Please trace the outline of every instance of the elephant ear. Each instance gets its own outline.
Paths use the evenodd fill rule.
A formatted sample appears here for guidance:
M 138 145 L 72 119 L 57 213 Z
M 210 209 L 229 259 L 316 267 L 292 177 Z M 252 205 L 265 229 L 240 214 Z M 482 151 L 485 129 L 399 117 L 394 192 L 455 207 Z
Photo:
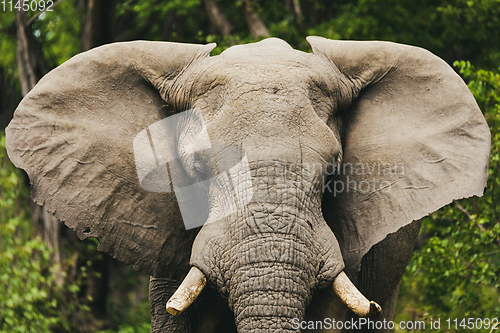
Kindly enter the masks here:
M 343 161 L 332 184 L 333 193 L 327 193 L 324 198 L 323 207 L 325 218 L 338 238 L 348 272 L 358 271 L 362 257 L 371 247 L 402 227 L 433 212 L 454 200 L 474 195 L 481 196 L 487 182 L 490 147 L 490 134 L 488 126 L 472 95 L 463 81 L 444 61 L 424 49 L 387 42 L 334 41 L 318 37 L 308 37 L 315 54 L 321 57 L 339 72 L 342 80 L 352 87 L 352 104 L 341 112 L 342 130 Z
M 15 165 L 29 173 L 32 189 L 32 198 L 77 232 L 79 238 L 96 237 L 100 244 L 98 249 L 150 275 L 159 277 L 182 278 L 187 271 L 190 249 L 197 230 L 186 231 L 174 193 L 152 193 L 141 188 L 134 159 L 133 139 L 145 128 L 172 113 L 160 95 L 168 99 L 168 90 L 172 83 L 186 68 L 199 59 L 208 56 L 214 45 L 195 45 L 176 43 L 139 41 L 112 44 L 100 47 L 76 56 L 46 75 L 20 103 L 10 124 L 6 130 L 8 155 Z

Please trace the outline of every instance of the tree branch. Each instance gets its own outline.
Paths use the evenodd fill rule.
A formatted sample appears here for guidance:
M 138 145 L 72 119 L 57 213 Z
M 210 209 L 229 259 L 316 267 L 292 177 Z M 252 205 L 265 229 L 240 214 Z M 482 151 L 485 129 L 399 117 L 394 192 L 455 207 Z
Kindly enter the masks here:
M 454 201 L 455 204 L 457 208 L 463 212 L 476 226 L 478 228 L 484 233 L 488 231 L 484 228 L 484 226 L 477 222 L 478 221 L 474 218 L 472 216 L 467 210 L 456 201 Z M 500 238 L 496 238 L 495 241 L 499 248 L 500 246 Z
M 494 204 L 495 200 L 494 193 L 496 185 L 496 182 L 499 170 L 499 165 L 498 162 L 495 166 L 495 171 L 492 178 L 493 180 L 492 188 L 491 189 L 492 201 Z M 493 205 L 493 211 L 497 222 L 500 222 L 500 221 L 497 210 L 496 205 Z
M 38 17 L 38 16 L 47 11 L 48 10 L 43 10 L 45 11 L 40 11 L 35 14 L 27 21 L 26 26 L 27 27 L 31 26 L 31 25 Z M 54 8 L 62 3 L 67 0 L 58 0 L 50 7 L 53 8 Z

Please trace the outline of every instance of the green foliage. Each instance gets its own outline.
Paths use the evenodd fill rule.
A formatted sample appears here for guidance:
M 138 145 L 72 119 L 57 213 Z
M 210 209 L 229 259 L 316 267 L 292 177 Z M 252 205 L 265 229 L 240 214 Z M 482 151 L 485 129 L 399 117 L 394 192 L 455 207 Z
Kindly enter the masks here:
M 15 38 L 12 34 L 8 34 L 5 30 L 11 29 L 15 24 L 15 16 L 13 12 L 5 12 L 0 15 L 0 54 L 3 56 L 0 56 L 0 67 L 5 68 L 16 68 L 16 42 Z
M 0 135 L 0 283 L 0 332 L 44 332 L 73 331 L 78 323 L 74 322 L 72 317 L 77 313 L 84 315 L 87 310 L 78 300 L 79 287 L 81 281 L 67 281 L 62 284 L 58 282 L 58 277 L 66 274 L 60 266 L 51 264 L 51 257 L 53 253 L 40 237 L 31 238 L 32 231 L 28 203 L 28 189 L 23 185 L 24 181 L 21 172 L 12 165 L 6 156 L 5 145 L 5 136 L 2 131 Z M 71 261 L 65 264 L 71 266 Z
M 384 40 L 403 43 L 423 47 L 430 50 L 450 62 L 464 58 L 487 68 L 497 68 L 500 57 L 500 2 L 496 0 L 482 0 L 478 1 L 458 0 L 425 0 L 416 2 L 411 0 L 391 0 L 387 1 L 373 0 L 366 0 L 348 1 L 334 1 L 332 4 L 316 4 L 324 11 L 329 11 L 333 13 L 331 18 L 327 20 L 319 20 L 308 26 L 306 30 L 308 35 L 317 35 L 334 39 L 373 40 Z
M 483 198 L 471 198 L 455 202 L 424 219 L 420 238 L 427 238 L 423 247 L 415 251 L 402 282 L 399 308 L 404 310 L 398 313 L 396 320 L 409 320 L 417 318 L 429 321 L 431 317 L 444 320 L 458 318 L 498 318 L 500 313 L 500 210 L 497 206 L 500 196 L 500 75 L 490 71 L 476 69 L 468 62 L 461 61 L 454 64 L 469 82 L 468 86 L 475 97 L 487 120 L 492 134 L 492 145 L 488 184 Z M 429 328 L 428 332 L 437 332 Z
M 5 135 L 1 131 L 0 136 L 0 333 L 55 332 L 75 332 L 88 325 L 96 326 L 88 305 L 93 301 L 85 292 L 87 278 L 92 272 L 92 264 L 103 255 L 96 252 L 97 241 L 93 239 L 77 245 L 79 256 L 73 256 L 75 250 L 66 245 L 67 259 L 58 264 L 53 259 L 56 249 L 49 249 L 40 236 L 33 237 L 34 233 L 29 214 L 29 190 L 24 184 L 23 174 L 9 162 L 5 148 Z M 140 295 L 135 295 L 134 285 L 137 284 L 137 276 L 132 267 L 125 267 L 126 274 L 121 286 L 112 285 L 111 289 L 127 289 L 126 296 L 118 300 L 109 300 L 112 316 L 108 327 L 117 327 L 117 330 L 106 330 L 101 333 L 117 332 L 126 333 L 145 333 L 150 331 L 150 318 L 147 294 L 147 283 L 141 283 L 144 287 Z M 77 263 L 79 257 L 88 259 L 82 266 Z M 97 323 L 98 326 L 105 326 L 105 323 Z
M 500 27 L 500 0 L 448 0 L 442 2 L 437 9 L 439 14 L 437 18 L 442 21 L 441 28 L 442 33 L 440 38 L 444 41 L 447 46 L 453 49 L 458 53 L 458 59 L 466 57 L 470 60 L 474 60 L 475 64 L 492 68 L 496 68 L 500 62 L 500 34 L 498 34 Z M 477 59 L 474 53 L 482 56 Z M 467 50 L 463 47 L 467 44 Z
M 80 34 L 80 16 L 82 15 L 77 9 L 76 0 L 65 0 L 51 12 L 47 12 L 40 14 L 33 24 L 33 32 L 41 46 L 44 53 L 45 58 L 52 67 L 56 67 L 80 52 L 80 42 L 78 37 Z
M 110 320 L 114 329 L 106 329 L 98 333 L 111 333 L 115 332 L 122 333 L 149 333 L 151 329 L 151 316 L 149 306 L 148 294 L 149 286 L 149 277 L 144 275 L 140 275 L 130 266 L 126 266 L 116 263 L 114 264 L 120 266 L 120 279 L 115 278 L 110 281 L 110 295 L 107 306 L 111 315 Z M 143 286 L 138 289 L 137 286 Z
M 16 47 L 17 47 L 15 38 L 12 33 L 7 33 L 7 30 L 12 30 L 15 25 L 15 16 L 13 12 L 6 12 L 1 14 L 0 17 L 0 74 L 4 76 L 4 80 L 12 86 L 14 86 L 17 91 L 20 91 L 18 80 L 16 56 Z M 7 98 L 9 92 L 5 91 L 0 92 Z M 0 95 L 0 103 L 5 98 Z
M 161 40 L 165 30 L 169 30 L 169 41 L 175 41 L 194 42 L 199 43 L 204 41 L 204 37 L 199 28 L 203 23 L 208 24 L 206 16 L 199 15 L 195 15 L 201 4 L 200 0 L 178 0 L 168 1 L 146 0 L 141 1 L 133 0 L 127 0 L 117 4 L 115 8 L 115 21 L 118 22 L 124 20 L 131 23 L 134 28 L 128 29 L 120 34 L 120 39 L 125 40 L 141 38 L 151 40 Z M 187 35 L 181 30 L 187 30 Z

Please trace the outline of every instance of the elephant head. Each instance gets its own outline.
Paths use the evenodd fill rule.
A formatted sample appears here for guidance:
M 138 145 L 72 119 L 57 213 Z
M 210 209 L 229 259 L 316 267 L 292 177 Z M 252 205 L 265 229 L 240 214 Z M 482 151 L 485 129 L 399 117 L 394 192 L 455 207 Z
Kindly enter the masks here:
M 171 313 L 181 312 L 193 302 L 206 283 L 219 291 L 233 312 L 238 332 L 293 332 L 293 318 L 303 319 L 315 291 L 331 288 L 358 315 L 376 315 L 381 308 L 364 298 L 349 280 L 360 268 L 362 259 L 372 247 L 400 229 L 456 199 L 482 194 L 486 183 L 490 143 L 489 129 L 467 86 L 445 62 L 424 49 L 387 42 L 336 41 L 309 36 L 313 54 L 292 49 L 285 41 L 272 38 L 253 44 L 233 46 L 217 56 L 208 56 L 215 46 L 143 41 L 109 44 L 78 55 L 46 75 L 21 102 L 6 132 L 8 154 L 15 165 L 26 170 L 31 180 L 32 197 L 78 233 L 79 238 L 97 237 L 100 250 L 154 277 L 184 281 L 167 305 Z M 167 117 L 178 117 L 170 133 L 163 138 L 169 143 L 156 145 L 155 162 L 164 171 L 144 186 L 141 160 L 153 148 L 134 149 L 134 142 L 155 143 L 151 126 Z M 205 206 L 207 222 L 200 228 L 187 228 L 180 207 L 189 208 L 189 202 L 180 203 L 181 191 L 168 191 L 178 181 L 186 186 L 203 182 L 204 194 L 191 207 Z M 236 147 L 238 158 L 220 170 L 225 148 Z M 176 157 L 167 169 L 161 155 L 167 145 Z M 179 116 L 188 109 L 198 116 Z M 225 185 L 211 176 L 224 175 Z M 237 201 L 228 212 L 228 199 Z

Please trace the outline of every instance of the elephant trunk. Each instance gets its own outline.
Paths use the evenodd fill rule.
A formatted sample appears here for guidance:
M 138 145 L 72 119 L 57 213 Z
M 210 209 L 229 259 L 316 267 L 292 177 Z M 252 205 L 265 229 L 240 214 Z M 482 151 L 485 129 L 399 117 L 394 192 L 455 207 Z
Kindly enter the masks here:
M 317 257 L 315 247 L 308 244 L 301 237 L 306 231 L 296 232 L 280 232 L 276 229 L 273 232 L 249 235 L 234 245 L 236 257 L 231 261 L 235 264 L 231 267 L 227 281 L 228 303 L 234 312 L 236 325 L 239 333 L 252 332 L 297 332 L 293 327 L 292 322 L 294 318 L 304 319 L 305 310 L 318 283 L 318 273 L 322 265 L 312 258 Z M 275 222 L 283 227 L 283 219 L 280 215 Z M 252 224 L 247 220 L 245 225 Z M 265 217 L 269 220 L 271 215 Z
M 254 332 L 298 332 L 292 328 L 294 318 L 304 319 L 306 305 L 310 302 L 311 288 L 303 273 L 295 266 L 283 263 L 277 264 L 266 262 L 250 267 L 242 267 L 235 272 L 238 283 L 232 287 L 228 300 L 234 311 L 236 325 L 239 333 Z

